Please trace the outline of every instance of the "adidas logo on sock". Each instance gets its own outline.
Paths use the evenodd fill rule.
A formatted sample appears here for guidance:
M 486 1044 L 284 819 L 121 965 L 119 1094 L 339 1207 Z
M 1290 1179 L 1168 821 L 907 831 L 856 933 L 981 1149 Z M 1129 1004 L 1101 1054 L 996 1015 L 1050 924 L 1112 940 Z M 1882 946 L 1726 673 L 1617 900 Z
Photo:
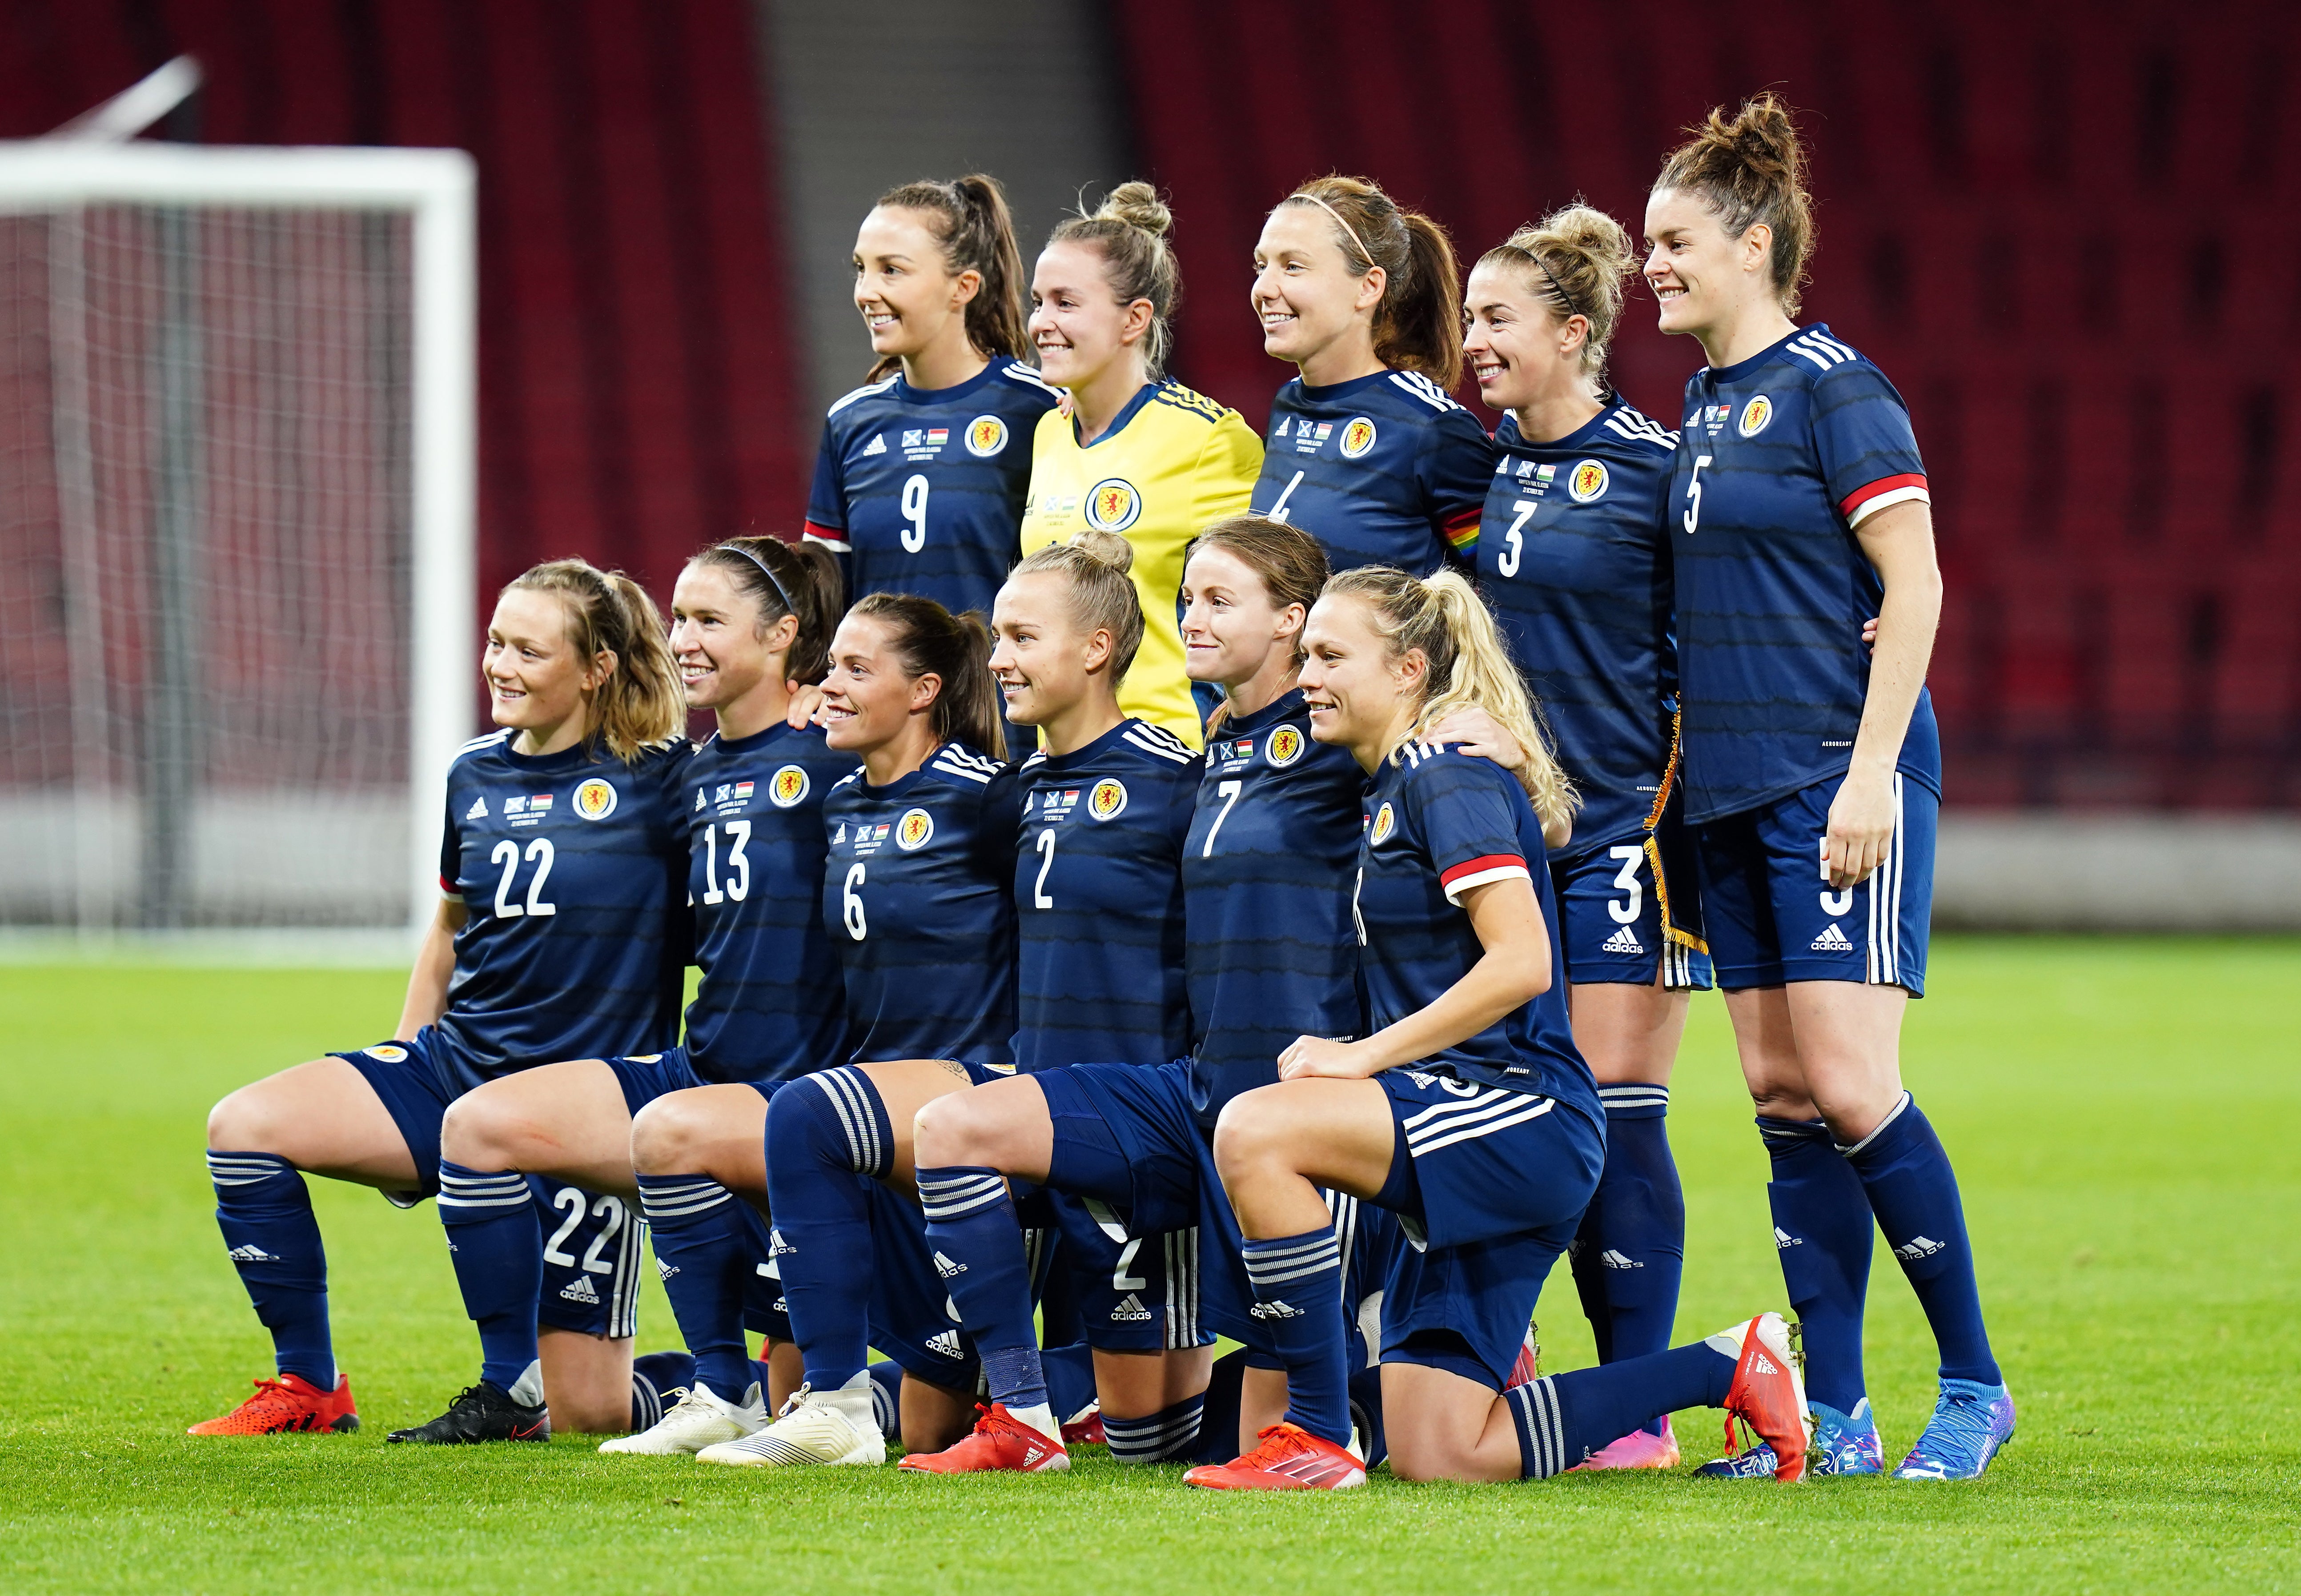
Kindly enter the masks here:
M 1778 1249 L 1785 1250 L 1792 1247 L 1803 1244 L 1803 1239 L 1792 1236 L 1777 1225 L 1774 1229 L 1775 1244 Z
M 1131 1293 L 1111 1311 L 1109 1317 L 1112 1323 L 1132 1323 L 1147 1322 L 1152 1318 L 1152 1314 L 1142 1307 L 1137 1296 Z
M 660 1281 L 665 1282 L 681 1272 L 679 1268 L 660 1259 L 657 1259 L 657 1266 Z
M 588 1276 L 580 1274 L 573 1283 L 560 1291 L 558 1294 L 563 1299 L 581 1304 L 598 1305 L 599 1299 Z
M 1810 943 L 1810 950 L 1828 952 L 1852 951 L 1852 945 L 1838 925 L 1833 922 Z
M 883 433 L 874 437 L 873 440 L 862 450 L 862 456 L 866 457 L 883 455 L 887 451 Z
M 1759 1375 L 1773 1375 L 1780 1372 L 1761 1351 L 1755 1355 L 1750 1366 L 1752 1373 Z
M 770 1258 L 797 1252 L 796 1248 L 787 1243 L 782 1236 L 779 1229 L 771 1229 L 770 1237 Z
M 1645 1266 L 1643 1262 L 1633 1260 L 1617 1249 L 1608 1249 L 1600 1254 L 1600 1262 L 1606 1267 L 1612 1270 L 1628 1270 Z
M 956 1359 L 964 1357 L 956 1331 L 944 1331 L 929 1337 L 925 1344 L 930 1350 L 944 1357 Z
M 247 1244 L 230 1249 L 227 1256 L 234 1262 L 245 1263 L 280 1261 L 279 1255 L 271 1254 L 255 1244 Z
M 476 820 L 487 818 L 489 814 L 487 804 L 484 794 L 474 798 L 473 803 L 463 817 L 466 820 Z
M 1617 931 L 1602 945 L 1607 952 L 1627 954 L 1642 954 L 1646 951 L 1635 935 L 1631 927 L 1626 925 Z
M 1893 1249 L 1896 1257 L 1906 1262 L 1921 1259 L 1943 1249 L 1945 1243 L 1920 1235 L 1907 1243 L 1896 1246 Z
M 1274 1301 L 1256 1304 L 1250 1311 L 1252 1317 L 1261 1320 L 1274 1320 L 1303 1316 L 1303 1311 L 1283 1301 Z
M 939 1250 L 935 1250 L 933 1255 L 934 1264 L 941 1278 L 948 1280 L 959 1274 L 967 1272 L 967 1266 L 953 1261 Z

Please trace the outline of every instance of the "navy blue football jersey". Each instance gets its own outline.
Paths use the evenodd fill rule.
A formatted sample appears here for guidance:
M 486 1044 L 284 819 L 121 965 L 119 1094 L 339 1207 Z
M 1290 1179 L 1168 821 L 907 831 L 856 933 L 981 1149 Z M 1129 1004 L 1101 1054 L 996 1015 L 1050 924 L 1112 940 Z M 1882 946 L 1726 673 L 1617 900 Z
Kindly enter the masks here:
M 1027 1072 L 1084 1062 L 1161 1065 L 1186 1056 L 1192 1042 L 1184 973 L 1184 922 L 1181 861 L 1203 766 L 1201 758 L 1167 730 L 1131 717 L 1102 737 L 1067 756 L 1035 753 L 1021 766 L 1022 832 L 1014 880 L 1019 929 L 1017 1067 Z
M 1411 1067 L 1470 1082 L 1540 1093 L 1575 1106 L 1602 1124 L 1594 1080 L 1571 1036 L 1556 913 L 1539 821 L 1518 781 L 1496 765 L 1449 748 L 1409 742 L 1386 761 L 1368 790 L 1355 905 L 1372 1032 L 1427 1007 L 1462 980 L 1485 952 L 1460 897 L 1476 885 L 1508 878 L 1527 879 L 1539 904 L 1552 950 L 1552 980 L 1546 990 L 1483 1031 Z
M 1474 416 L 1419 372 L 1387 371 L 1343 383 L 1314 388 L 1295 378 L 1282 387 L 1272 404 L 1261 470 L 1251 497 L 1253 513 L 1303 528 L 1319 539 L 1335 572 L 1372 564 L 1393 565 L 1422 577 L 1440 568 L 1451 553 L 1466 560 L 1478 538 L 1480 513 L 1493 467 L 1494 446 Z
M 1016 920 L 1013 889 L 1018 819 L 1016 771 L 961 744 L 945 743 L 917 771 L 880 789 L 866 784 L 859 769 L 835 783 L 823 807 L 830 840 L 823 882 L 824 918 L 844 971 L 852 1063 L 930 1057 L 1009 1064 L 1015 1024 Z
M 1312 740 L 1301 692 L 1294 689 L 1253 714 L 1222 723 L 1209 734 L 1205 766 L 1183 858 L 1187 943 L 1186 973 L 1194 1030 L 1194 1099 L 1202 1125 L 1210 1130 L 1224 1104 L 1241 1092 L 1276 1082 L 1276 1056 L 1302 1034 L 1346 1039 L 1362 1033 L 1363 1015 L 1350 899 L 1360 834 L 1364 774 L 1347 751 Z
M 837 954 L 825 935 L 820 890 L 827 851 L 822 806 L 833 785 L 857 768 L 854 756 L 832 752 L 818 728 L 794 729 L 780 723 L 761 732 L 735 741 L 715 734 L 699 747 L 677 777 L 689 831 L 688 890 L 695 923 L 695 958 L 703 976 L 686 1016 L 685 1050 L 697 1076 L 712 1082 L 778 1082 L 841 1063 L 848 1057 L 843 988 Z
M 1507 414 L 1494 433 L 1498 449 L 1477 549 L 1478 583 L 1554 737 L 1558 758 L 1583 798 L 1563 859 L 1642 833 L 1653 814 L 1669 761 L 1676 669 L 1670 554 L 1661 522 L 1678 439 L 1624 402 L 1615 401 L 1577 431 L 1552 443 L 1528 444 Z
M 1870 660 L 1861 630 L 1878 611 L 1884 589 L 1853 532 L 1863 517 L 1891 504 L 1927 500 L 1926 477 L 1904 400 L 1877 368 L 1818 323 L 1729 368 L 1703 368 L 1689 380 L 1668 513 L 1675 571 L 1687 823 L 1751 809 L 1845 772 L 1866 699 Z M 1898 761 L 1903 773 L 1940 792 L 1940 744 L 1929 693 L 1921 689 Z
M 1059 403 L 1060 395 L 1027 366 L 1002 356 L 969 381 L 936 391 L 913 389 L 900 375 L 854 390 L 832 405 L 826 419 L 807 509 L 807 534 L 840 554 L 849 601 L 882 590 L 932 597 L 956 614 L 975 609 L 988 618 L 995 594 L 1018 556 L 1017 536 L 1031 474 L 1033 439 L 1040 416 Z
M 462 898 L 469 917 L 454 940 L 455 966 L 439 1029 L 457 1044 L 462 1090 L 516 1069 L 553 1062 L 662 1051 L 675 1043 L 690 932 L 685 906 L 686 840 L 677 813 L 676 773 L 689 756 L 686 742 L 647 752 L 632 765 L 581 747 L 536 757 L 514 752 L 506 729 L 466 745 L 451 765 L 439 868 L 443 891 Z

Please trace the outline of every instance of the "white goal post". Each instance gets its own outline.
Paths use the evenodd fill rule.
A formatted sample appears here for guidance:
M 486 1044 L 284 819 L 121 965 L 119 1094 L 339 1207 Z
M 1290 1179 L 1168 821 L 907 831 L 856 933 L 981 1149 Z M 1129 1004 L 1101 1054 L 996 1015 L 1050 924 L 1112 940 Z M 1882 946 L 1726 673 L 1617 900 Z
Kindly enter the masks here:
M 422 926 L 435 913 L 439 815 L 448 765 L 475 723 L 475 167 L 462 151 L 38 142 L 0 144 L 0 928 L 99 934 L 200 927 Z

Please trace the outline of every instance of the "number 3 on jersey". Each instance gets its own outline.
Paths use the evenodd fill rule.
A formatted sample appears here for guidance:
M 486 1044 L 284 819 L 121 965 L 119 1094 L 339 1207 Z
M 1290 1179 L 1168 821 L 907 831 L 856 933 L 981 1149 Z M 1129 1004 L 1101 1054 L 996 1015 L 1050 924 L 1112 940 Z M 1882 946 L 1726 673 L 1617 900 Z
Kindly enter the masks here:
M 905 551 L 916 554 L 923 549 L 926 537 L 926 512 L 930 489 L 929 480 L 923 474 L 915 474 L 905 480 L 900 492 L 900 510 L 908 523 L 899 535 Z

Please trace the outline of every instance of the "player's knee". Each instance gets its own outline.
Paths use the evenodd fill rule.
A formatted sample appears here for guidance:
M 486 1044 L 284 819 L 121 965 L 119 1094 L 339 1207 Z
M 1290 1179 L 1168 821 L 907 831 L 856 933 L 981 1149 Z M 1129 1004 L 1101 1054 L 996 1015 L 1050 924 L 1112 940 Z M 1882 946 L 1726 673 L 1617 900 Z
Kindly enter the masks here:
M 993 1164 L 992 1141 L 995 1128 L 980 1103 L 970 1100 L 975 1094 L 960 1090 L 925 1102 L 915 1114 L 913 1131 L 916 1164 L 925 1167 Z
M 523 1117 L 508 1110 L 485 1086 L 449 1104 L 443 1117 L 440 1137 L 442 1157 L 470 1168 L 518 1167 Z
M 1272 1089 L 1263 1088 L 1234 1097 L 1221 1111 L 1214 1134 L 1213 1147 L 1217 1166 L 1226 1177 L 1234 1173 L 1251 1172 L 1286 1162 L 1290 1155 L 1282 1116 L 1273 1113 L 1268 1097 Z
M 656 1175 L 690 1173 L 698 1167 L 695 1160 L 701 1133 L 700 1116 L 679 1099 L 683 1094 L 673 1093 L 647 1103 L 632 1119 L 631 1149 L 632 1161 L 636 1174 Z
M 280 1143 L 286 1128 L 280 1115 L 270 1103 L 259 1086 L 244 1087 L 227 1095 L 212 1107 L 207 1117 L 207 1148 L 216 1151 L 281 1152 Z

